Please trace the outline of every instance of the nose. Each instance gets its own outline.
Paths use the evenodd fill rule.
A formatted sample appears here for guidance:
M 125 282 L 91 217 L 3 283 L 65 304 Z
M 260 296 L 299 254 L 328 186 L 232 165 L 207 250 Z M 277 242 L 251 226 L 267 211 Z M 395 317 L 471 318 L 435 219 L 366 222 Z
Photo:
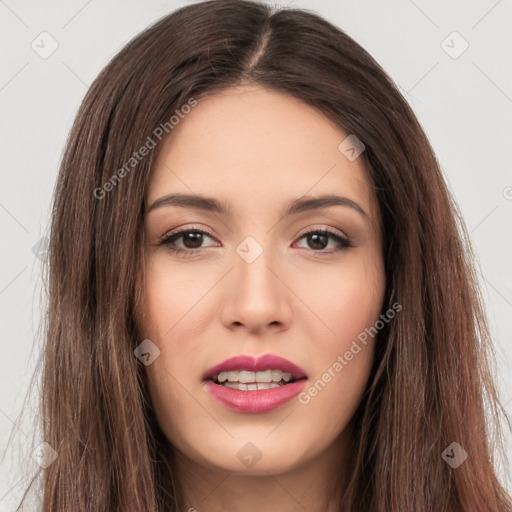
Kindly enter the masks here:
M 243 252 L 234 254 L 232 271 L 225 281 L 225 299 L 222 308 L 222 321 L 227 328 L 232 329 L 246 330 L 252 333 L 260 333 L 267 329 L 271 329 L 275 332 L 288 329 L 292 319 L 292 305 L 291 301 L 294 295 L 290 289 L 287 277 L 282 264 L 271 254 L 271 250 L 265 248 L 256 259 L 246 258 Z

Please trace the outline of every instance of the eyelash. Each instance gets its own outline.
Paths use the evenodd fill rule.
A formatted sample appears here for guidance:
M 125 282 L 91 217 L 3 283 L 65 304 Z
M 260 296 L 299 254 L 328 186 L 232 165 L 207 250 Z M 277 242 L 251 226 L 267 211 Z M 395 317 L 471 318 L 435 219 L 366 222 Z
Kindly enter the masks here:
M 203 229 L 191 227 L 190 228 L 173 233 L 163 235 L 158 241 L 158 246 L 167 245 L 169 250 L 175 254 L 179 254 L 188 257 L 192 256 L 203 248 L 189 249 L 184 249 L 170 245 L 185 234 L 190 233 L 198 233 L 209 236 L 210 238 L 215 239 L 211 233 Z M 300 240 L 310 234 L 317 234 L 326 235 L 330 238 L 336 241 L 339 245 L 336 249 L 329 251 L 321 250 L 305 249 L 314 253 L 328 255 L 354 247 L 349 239 L 341 236 L 328 228 L 323 229 L 314 229 L 302 234 L 299 239 Z

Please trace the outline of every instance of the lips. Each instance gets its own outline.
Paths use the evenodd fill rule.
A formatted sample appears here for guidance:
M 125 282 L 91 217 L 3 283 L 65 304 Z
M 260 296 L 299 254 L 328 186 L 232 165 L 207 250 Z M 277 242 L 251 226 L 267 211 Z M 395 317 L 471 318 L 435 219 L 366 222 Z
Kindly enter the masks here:
M 293 381 L 307 377 L 305 370 L 293 363 L 279 356 L 272 354 L 266 354 L 257 358 L 246 355 L 241 355 L 233 357 L 222 362 L 207 370 L 203 376 L 204 381 L 215 379 L 219 373 L 230 371 L 249 371 L 253 372 L 271 370 L 280 370 L 291 374 Z
M 225 408 L 238 413 L 248 413 L 257 414 L 266 413 L 277 409 L 289 402 L 299 394 L 306 384 L 307 378 L 306 372 L 301 368 L 293 363 L 281 357 L 271 354 L 267 354 L 257 358 L 245 355 L 233 357 L 209 369 L 203 376 L 204 385 L 205 389 L 216 402 Z M 244 372 L 265 372 L 269 370 L 282 370 L 283 379 L 278 385 L 273 382 L 268 389 L 268 384 L 262 386 L 267 389 L 260 389 L 259 383 L 256 390 L 253 386 L 240 389 L 233 389 L 217 382 L 217 376 L 223 372 L 233 372 L 237 371 Z M 284 377 L 284 372 L 288 374 L 289 382 Z

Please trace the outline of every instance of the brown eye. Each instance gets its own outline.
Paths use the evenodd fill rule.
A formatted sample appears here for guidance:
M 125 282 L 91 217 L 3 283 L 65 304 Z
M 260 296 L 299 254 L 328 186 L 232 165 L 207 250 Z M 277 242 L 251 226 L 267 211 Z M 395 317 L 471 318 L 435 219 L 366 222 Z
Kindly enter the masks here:
M 211 234 L 201 229 L 187 229 L 172 233 L 168 235 L 164 235 L 159 241 L 159 245 L 164 245 L 171 251 L 175 253 L 187 253 L 192 254 L 204 247 L 202 245 L 206 238 L 213 238 Z M 182 239 L 182 247 L 176 245 L 176 241 Z
M 207 237 L 213 239 L 212 235 L 202 229 L 188 229 L 164 235 L 160 240 L 158 245 L 164 245 L 172 252 L 189 256 L 208 246 L 205 247 L 202 245 Z M 303 234 L 299 240 L 305 239 L 308 246 L 305 248 L 316 253 L 321 253 L 330 254 L 353 246 L 349 239 L 327 229 L 316 229 Z M 328 246 L 331 240 L 335 242 L 335 246 L 330 250 L 325 250 Z M 175 241 L 182 240 L 182 246 L 177 245 Z
M 329 241 L 329 236 L 324 234 L 314 233 L 313 233 L 306 235 L 309 244 L 313 243 L 311 248 L 316 250 L 320 249 L 325 249 Z
M 308 246 L 307 248 L 315 252 L 327 253 L 328 254 L 332 252 L 349 248 L 353 246 L 349 239 L 327 229 L 321 230 L 313 230 L 306 233 L 301 236 L 300 239 L 306 239 Z M 325 251 L 330 239 L 332 240 L 338 245 L 331 251 Z
M 183 244 L 184 244 L 186 248 L 193 249 L 200 248 L 201 245 L 203 241 L 203 234 L 199 232 L 188 232 L 184 235 L 182 235 L 183 240 Z

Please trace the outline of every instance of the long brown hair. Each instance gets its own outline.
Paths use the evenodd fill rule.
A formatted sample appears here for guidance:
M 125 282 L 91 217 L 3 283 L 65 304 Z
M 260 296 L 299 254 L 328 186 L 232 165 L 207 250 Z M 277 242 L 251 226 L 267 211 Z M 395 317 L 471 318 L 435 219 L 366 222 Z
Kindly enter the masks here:
M 166 127 L 165 136 L 172 137 L 171 115 L 191 101 L 236 85 L 254 84 L 291 95 L 318 109 L 345 132 L 356 135 L 366 146 L 361 157 L 378 199 L 385 236 L 384 251 L 387 286 L 383 312 L 396 302 L 404 308 L 379 336 L 368 387 L 354 417 L 355 436 L 350 479 L 339 510 L 388 512 L 393 511 L 510 511 L 512 503 L 496 476 L 494 454 L 501 440 L 498 417 L 505 412 L 498 399 L 491 364 L 494 355 L 475 274 L 474 258 L 462 218 L 445 184 L 437 159 L 411 108 L 386 73 L 365 50 L 341 30 L 312 12 L 239 0 L 216 0 L 185 6 L 158 21 L 126 45 L 96 78 L 82 103 L 67 142 L 54 195 L 49 253 L 49 299 L 41 394 L 41 427 L 44 440 L 58 452 L 58 458 L 44 470 L 42 511 L 178 511 L 181 502 L 172 460 L 164 456 L 170 446 L 155 420 L 143 367 L 133 353 L 141 341 L 134 320 L 134 309 L 140 299 L 143 262 L 143 218 L 150 171 L 161 144 L 135 163 L 131 159 L 160 125 Z M 454 441 L 467 451 L 469 457 L 455 469 L 441 455 Z

